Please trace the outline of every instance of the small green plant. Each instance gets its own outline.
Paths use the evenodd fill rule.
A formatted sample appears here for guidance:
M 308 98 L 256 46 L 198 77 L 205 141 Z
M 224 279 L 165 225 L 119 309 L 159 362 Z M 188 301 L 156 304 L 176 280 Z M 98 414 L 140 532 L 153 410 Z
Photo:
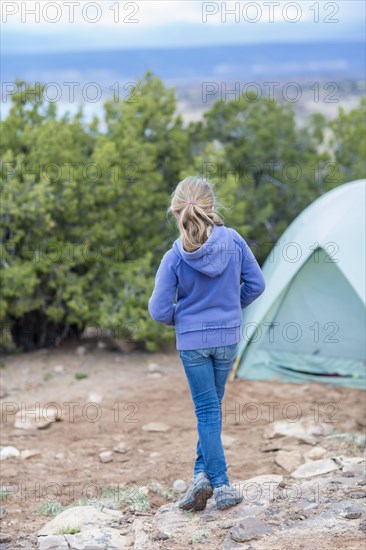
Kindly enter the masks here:
M 6 366 L 6 365 L 3 359 L 0 359 L 0 369 L 4 369 Z
M 210 539 L 211 534 L 210 530 L 207 528 L 198 528 L 192 535 L 192 536 L 191 540 L 192 544 L 198 543 L 202 543 Z
M 346 435 L 346 440 L 354 445 L 354 447 L 358 449 L 364 447 L 366 443 L 366 438 L 364 434 L 359 435 L 354 432 L 348 432 Z
M 0 491 L 0 501 L 4 501 L 11 496 L 12 496 L 13 493 L 10 491 L 5 490 L 7 489 L 1 488 Z
M 59 530 L 59 534 L 64 535 L 64 534 L 68 534 L 73 535 L 81 532 L 82 531 L 78 528 L 64 527 Z
M 120 506 L 129 506 L 130 509 L 134 511 L 146 511 L 150 509 L 150 503 L 148 497 L 139 487 L 135 487 L 133 491 L 129 490 L 120 490 L 118 493 L 118 502 Z
M 55 516 L 62 512 L 65 509 L 58 500 L 51 500 L 51 501 L 47 501 L 38 508 L 37 507 L 36 513 L 40 515 L 51 515 Z
M 86 373 L 77 372 L 76 374 L 75 372 L 75 379 L 77 380 L 81 380 L 89 377 L 88 376 Z
M 151 480 L 148 485 L 149 490 L 155 494 L 161 496 L 167 500 L 173 500 L 179 495 L 179 491 L 178 491 L 173 488 L 168 488 L 164 487 L 161 483 L 155 480 Z
M 46 382 L 53 378 L 52 373 L 48 372 L 46 372 L 43 376 L 43 380 Z

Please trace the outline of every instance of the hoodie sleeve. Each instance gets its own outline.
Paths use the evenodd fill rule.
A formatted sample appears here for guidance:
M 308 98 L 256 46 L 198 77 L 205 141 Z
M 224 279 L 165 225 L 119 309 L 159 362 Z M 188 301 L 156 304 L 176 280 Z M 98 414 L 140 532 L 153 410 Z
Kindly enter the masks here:
M 176 305 L 174 302 L 176 295 L 178 281 L 172 260 L 172 257 L 169 250 L 163 257 L 161 261 L 155 277 L 155 286 L 148 303 L 148 309 L 150 316 L 156 321 L 171 326 L 175 325 L 175 313 Z
M 241 277 L 243 282 L 240 286 L 240 291 L 241 307 L 244 308 L 246 307 L 262 294 L 265 288 L 265 280 L 261 269 L 256 259 L 245 240 L 243 239 L 242 243 L 243 249 L 241 272 Z

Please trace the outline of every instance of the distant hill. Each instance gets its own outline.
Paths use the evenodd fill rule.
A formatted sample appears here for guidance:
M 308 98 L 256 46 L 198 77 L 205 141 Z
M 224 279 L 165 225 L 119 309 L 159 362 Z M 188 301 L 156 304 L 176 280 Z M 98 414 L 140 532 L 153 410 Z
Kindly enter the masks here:
M 12 81 L 16 76 L 28 81 L 57 82 L 71 81 L 84 82 L 97 82 L 102 86 L 111 86 L 116 81 L 135 80 L 149 70 L 171 85 L 191 84 L 209 80 L 218 82 L 231 81 L 263 81 L 267 79 L 291 79 L 326 78 L 335 80 L 352 79 L 363 79 L 365 68 L 365 50 L 363 42 L 339 42 L 335 43 L 302 43 L 229 45 L 222 47 L 202 47 L 162 49 L 142 49 L 101 51 L 3 55 L 1 67 L 1 78 L 3 82 Z

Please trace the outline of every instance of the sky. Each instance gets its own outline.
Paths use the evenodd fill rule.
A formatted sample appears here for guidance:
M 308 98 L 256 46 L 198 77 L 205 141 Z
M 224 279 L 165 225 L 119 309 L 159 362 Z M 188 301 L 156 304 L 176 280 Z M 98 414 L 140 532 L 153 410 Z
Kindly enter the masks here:
M 273 0 L 210 2 L 191 0 L 141 0 L 131 1 L 49 0 L 35 1 L 1 0 L 2 54 L 62 51 L 91 51 L 99 49 L 113 49 L 193 46 L 266 42 L 341 41 L 365 40 L 365 2 L 361 0 L 332 1 L 326 0 L 299 0 L 295 2 Z

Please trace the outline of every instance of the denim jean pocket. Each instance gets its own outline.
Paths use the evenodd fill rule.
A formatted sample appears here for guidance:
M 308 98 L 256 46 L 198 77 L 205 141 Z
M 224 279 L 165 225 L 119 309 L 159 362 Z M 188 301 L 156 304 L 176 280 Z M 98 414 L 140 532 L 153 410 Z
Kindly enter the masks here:
M 179 356 L 182 360 L 193 361 L 197 360 L 201 358 L 202 358 L 202 353 L 200 353 L 200 350 L 180 350 L 179 352 Z
M 226 359 L 231 360 L 232 360 L 236 357 L 238 349 L 238 343 L 234 343 L 236 344 L 233 344 L 226 346 L 225 347 L 224 355 Z

